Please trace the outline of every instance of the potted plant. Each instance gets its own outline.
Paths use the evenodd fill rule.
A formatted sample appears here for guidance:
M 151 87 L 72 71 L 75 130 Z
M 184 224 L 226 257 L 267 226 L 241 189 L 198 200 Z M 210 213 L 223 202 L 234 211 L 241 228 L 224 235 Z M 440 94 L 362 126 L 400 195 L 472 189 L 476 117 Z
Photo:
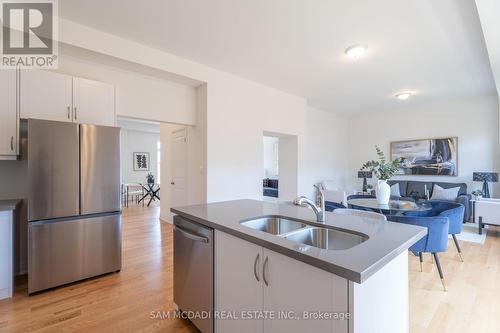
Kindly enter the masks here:
M 484 194 L 482 190 L 478 189 L 473 191 L 472 190 L 472 195 L 473 195 L 475 200 L 478 200 L 483 197 Z
M 155 183 L 155 179 L 154 175 L 150 172 L 149 172 L 146 177 L 148 185 L 149 184 L 153 184 Z
M 375 191 L 376 193 L 377 202 L 382 205 L 388 205 L 390 198 L 390 187 L 386 181 L 393 177 L 403 162 L 403 158 L 398 158 L 392 161 L 387 162 L 384 152 L 377 146 L 375 146 L 376 152 L 379 160 L 374 160 L 368 161 L 362 165 L 361 170 L 369 170 L 373 172 L 378 179 Z

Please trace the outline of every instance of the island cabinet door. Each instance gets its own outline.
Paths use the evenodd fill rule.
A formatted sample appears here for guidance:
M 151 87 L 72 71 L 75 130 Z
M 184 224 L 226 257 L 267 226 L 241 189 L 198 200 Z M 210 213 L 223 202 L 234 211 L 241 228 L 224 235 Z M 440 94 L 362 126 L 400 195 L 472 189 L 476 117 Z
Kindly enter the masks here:
M 253 244 L 222 232 L 215 231 L 215 314 L 215 333 L 258 333 L 263 331 L 263 318 L 256 315 L 261 312 L 263 305 L 262 266 L 262 247 Z
M 274 319 L 264 321 L 264 333 L 271 333 L 285 332 L 290 333 L 297 332 L 332 333 L 348 333 L 348 319 L 344 317 L 348 310 L 348 281 L 345 279 L 270 250 L 264 249 L 264 265 L 263 269 L 264 285 L 264 311 L 274 314 Z M 334 319 L 339 316 L 345 320 Z

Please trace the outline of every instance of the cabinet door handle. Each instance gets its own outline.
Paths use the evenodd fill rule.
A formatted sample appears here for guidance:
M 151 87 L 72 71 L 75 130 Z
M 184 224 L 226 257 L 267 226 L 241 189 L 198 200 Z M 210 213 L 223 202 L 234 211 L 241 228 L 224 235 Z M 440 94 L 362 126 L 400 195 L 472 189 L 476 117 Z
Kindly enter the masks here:
M 67 118 L 70 119 L 71 119 L 71 113 L 70 115 L 71 111 L 71 107 L 69 105 L 67 108 Z
M 269 286 L 268 275 L 268 258 L 267 255 L 264 261 L 263 268 L 263 280 L 266 286 Z
M 11 150 L 12 151 L 14 151 L 14 136 L 11 136 L 10 144 Z
M 254 275 L 257 281 L 260 282 L 260 278 L 258 274 L 257 269 L 258 263 L 260 258 L 260 254 L 257 254 L 257 255 L 254 262 Z
M 74 119 L 77 120 L 77 107 L 74 107 Z

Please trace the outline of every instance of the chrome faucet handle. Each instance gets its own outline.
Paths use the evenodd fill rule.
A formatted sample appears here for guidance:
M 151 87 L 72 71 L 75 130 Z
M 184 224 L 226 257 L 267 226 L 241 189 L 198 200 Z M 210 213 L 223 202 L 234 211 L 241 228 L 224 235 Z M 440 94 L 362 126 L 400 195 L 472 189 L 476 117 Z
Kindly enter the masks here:
M 304 199 L 308 199 L 304 196 L 300 196 L 298 197 L 293 200 L 293 204 L 296 205 L 302 205 L 302 200 Z

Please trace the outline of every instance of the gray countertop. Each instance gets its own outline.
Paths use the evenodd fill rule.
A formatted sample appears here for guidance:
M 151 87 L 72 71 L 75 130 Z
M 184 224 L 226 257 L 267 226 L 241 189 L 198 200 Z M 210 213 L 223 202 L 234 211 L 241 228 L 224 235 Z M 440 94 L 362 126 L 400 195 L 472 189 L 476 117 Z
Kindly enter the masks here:
M 11 199 L 7 200 L 0 200 L 0 211 L 12 211 L 16 209 L 17 205 L 18 205 L 22 202 L 21 201 L 20 199 Z
M 278 204 L 254 200 L 237 200 L 215 203 L 172 208 L 172 212 L 203 225 L 219 230 L 280 253 L 358 283 L 362 283 L 396 257 L 407 249 L 427 233 L 426 228 L 390 222 L 386 222 L 358 217 L 341 215 L 327 212 L 326 225 L 336 228 L 350 230 L 367 235 L 369 239 L 358 245 L 346 250 L 326 250 L 297 243 L 260 231 L 240 225 L 240 221 L 271 215 L 277 215 L 304 220 L 314 225 L 323 226 L 315 222 L 315 216 L 312 210 L 308 208 L 294 206 L 290 204 Z

